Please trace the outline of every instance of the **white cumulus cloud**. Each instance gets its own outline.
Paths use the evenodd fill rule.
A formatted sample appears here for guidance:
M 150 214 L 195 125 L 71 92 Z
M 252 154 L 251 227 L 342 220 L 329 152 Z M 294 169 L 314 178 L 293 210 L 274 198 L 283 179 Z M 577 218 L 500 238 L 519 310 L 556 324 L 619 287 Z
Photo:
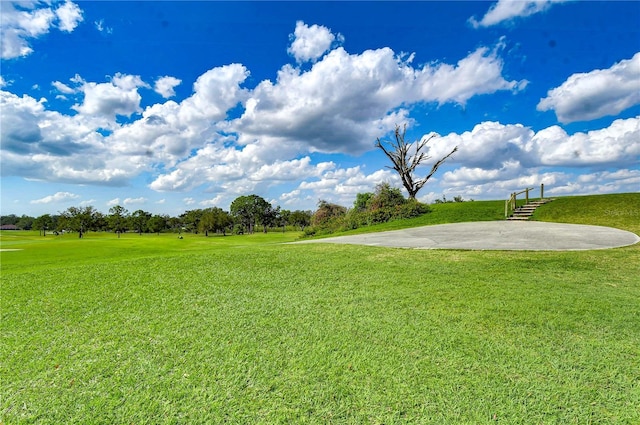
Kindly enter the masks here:
M 536 132 L 520 124 L 503 124 L 495 122 L 484 122 L 477 125 L 470 131 L 459 134 L 454 133 L 433 139 L 429 146 L 429 154 L 435 157 L 441 157 L 454 146 L 459 146 L 459 150 L 451 161 L 485 170 L 501 168 L 504 164 L 515 161 L 525 167 L 554 166 L 573 167 L 612 165 L 629 166 L 640 163 L 640 117 L 616 120 L 607 128 L 585 132 L 577 132 L 571 135 L 559 126 L 552 126 Z
M 329 50 L 334 41 L 343 42 L 344 38 L 341 34 L 335 35 L 326 27 L 317 25 L 308 25 L 301 21 L 297 21 L 294 34 L 290 35 L 292 42 L 288 50 L 289 53 L 294 56 L 297 62 L 301 63 L 316 60 Z
M 57 192 L 57 193 L 38 199 L 30 201 L 31 204 L 43 204 L 58 203 L 66 201 L 73 200 L 79 198 L 79 195 L 74 194 L 69 192 Z
M 27 56 L 34 51 L 29 41 L 48 33 L 51 28 L 57 28 L 65 32 L 72 32 L 83 19 L 82 12 L 78 5 L 69 0 L 56 9 L 52 8 L 50 2 L 15 2 L 3 1 L 0 17 L 0 54 L 2 59 L 10 59 Z
M 180 84 L 181 84 L 182 80 L 169 76 L 166 76 L 159 78 L 156 81 L 154 89 L 156 92 L 166 99 L 175 96 L 175 92 L 174 88 Z
M 70 116 L 45 109 L 46 98 L 38 100 L 26 95 L 20 97 L 5 91 L 0 91 L 0 118 L 3 130 L 0 134 L 3 167 L 2 171 L 3 175 L 14 175 L 49 181 L 89 184 L 93 183 L 118 185 L 145 169 L 145 161 L 140 161 L 139 157 L 123 154 L 105 141 L 105 137 L 97 131 L 101 126 L 101 122 L 80 114 Z
M 305 196 L 317 200 L 322 199 L 331 202 L 346 206 L 352 205 L 358 193 L 372 192 L 378 184 L 385 182 L 397 187 L 401 185 L 400 181 L 396 173 L 388 169 L 376 170 L 371 173 L 367 173 L 363 167 L 359 166 L 344 168 L 339 168 L 327 163 L 318 177 L 303 180 L 296 189 L 299 197 Z
M 531 140 L 531 145 L 525 148 L 538 159 L 539 164 L 550 166 L 616 165 L 621 166 L 627 165 L 631 166 L 640 164 L 640 116 L 635 118 L 615 120 L 609 127 L 602 129 L 568 135 L 561 127 L 553 126 L 539 131 Z
M 250 71 L 239 63 L 208 69 L 193 82 L 193 94 L 182 101 L 168 100 L 141 108 L 141 88 L 150 88 L 140 76 L 117 74 L 105 82 L 89 82 L 76 75 L 67 83 L 56 81 L 52 85 L 59 93 L 83 95 L 73 116 L 47 109 L 47 101 L 1 91 L 3 175 L 15 175 L 48 181 L 89 184 L 122 185 L 144 172 L 155 176 L 148 187 L 157 191 L 187 191 L 197 189 L 210 194 L 209 201 L 223 202 L 248 193 L 265 193 L 268 189 L 287 186 L 283 198 L 290 206 L 301 200 L 314 203 L 320 198 L 350 206 L 357 193 L 371 191 L 383 180 L 400 187 L 398 177 L 389 169 L 342 168 L 329 161 L 314 163 L 314 155 L 320 152 L 357 154 L 374 149 L 373 141 L 399 123 L 410 121 L 411 105 L 424 102 L 465 104 L 472 97 L 502 90 L 516 92 L 524 87 L 527 81 L 509 81 L 503 76 L 502 43 L 492 47 L 480 47 L 454 63 L 433 62 L 414 66 L 412 55 L 396 54 L 390 47 L 351 54 L 342 47 L 322 51 L 306 69 L 284 64 L 275 80 L 264 80 L 252 89 L 244 87 Z M 611 164 L 635 152 L 633 120 L 614 125 L 598 134 L 568 135 L 551 129 L 537 133 L 522 124 L 481 123 L 469 132 L 444 136 L 433 141 L 430 152 L 435 158 L 440 151 L 448 153 L 455 144 L 462 147 L 450 163 L 463 166 L 456 174 L 435 176 L 455 187 L 465 188 L 492 183 L 492 178 L 514 179 L 513 171 L 521 167 L 532 172 L 546 164 L 564 163 L 579 166 L 599 163 Z M 155 81 L 154 90 L 169 98 L 180 80 L 166 76 Z M 229 119 L 227 111 L 240 105 L 244 110 L 238 118 Z M 579 159 L 564 153 L 577 145 L 582 153 Z M 143 198 L 126 198 L 124 205 L 148 202 Z M 610 151 L 595 149 L 606 138 Z M 131 117 L 125 124 L 115 121 L 117 115 Z M 183 199 L 187 206 L 199 202 L 191 197 Z
M 220 203 L 223 199 L 223 197 L 219 195 L 213 198 L 201 201 L 202 202 L 198 203 L 204 207 L 214 207 L 220 205 Z
M 56 9 L 55 13 L 58 19 L 58 28 L 63 31 L 67 32 L 71 32 L 77 27 L 79 23 L 83 21 L 82 11 L 79 6 L 74 3 L 70 1 L 66 1 L 63 5 Z
M 475 28 L 492 26 L 511 21 L 516 18 L 526 17 L 538 13 L 542 12 L 548 9 L 555 3 L 561 3 L 568 0 L 501 0 L 493 4 L 481 20 L 477 21 L 474 16 L 468 20 Z
M 107 83 L 84 82 L 80 89 L 84 94 L 84 100 L 82 104 L 74 105 L 73 108 L 82 114 L 99 116 L 114 120 L 116 115 L 129 116 L 134 113 L 141 111 L 140 104 L 141 96 L 138 92 L 139 87 L 149 87 L 139 76 L 131 75 L 127 75 L 118 73 Z
M 416 68 L 387 48 L 366 51 L 360 54 L 350 54 L 340 47 L 331 51 L 306 72 L 288 65 L 282 67 L 275 82 L 267 80 L 260 83 L 249 95 L 245 103 L 245 113 L 229 126 L 240 134 L 240 143 L 258 139 L 280 147 L 290 146 L 304 142 L 310 149 L 325 152 L 339 152 L 358 153 L 370 149 L 373 139 L 392 130 L 396 124 L 407 120 L 408 112 L 407 105 L 420 102 L 456 103 L 463 104 L 474 96 L 504 90 L 518 91 L 527 83 L 505 80 L 502 75 L 503 62 L 498 55 L 501 45 L 491 49 L 483 46 L 455 64 L 435 63 Z
M 126 205 L 131 205 L 144 204 L 147 200 L 147 199 L 143 197 L 140 197 L 136 198 L 126 198 L 123 200 L 123 204 Z
M 60 92 L 66 94 L 70 94 L 77 93 L 75 89 L 63 83 L 58 81 L 55 81 L 51 83 L 53 87 Z
M 546 98 L 542 99 L 536 107 L 541 111 L 554 110 L 559 120 L 564 123 L 593 120 L 605 116 L 615 115 L 628 108 L 640 104 L 640 51 L 630 59 L 621 61 L 615 64 L 611 68 L 583 73 L 573 74 L 561 85 L 549 91 Z
M 500 198 L 506 194 L 528 187 L 537 187 L 542 183 L 548 186 L 549 194 L 584 193 L 604 193 L 620 191 L 638 191 L 638 170 L 633 170 L 640 162 L 640 117 L 616 120 L 607 128 L 570 134 L 558 126 L 552 126 L 536 132 L 520 124 L 502 124 L 495 122 L 485 122 L 477 125 L 470 131 L 459 134 L 452 133 L 432 140 L 429 153 L 438 158 L 455 144 L 459 146 L 458 154 L 450 160 L 449 166 L 459 165 L 443 173 L 438 183 L 445 188 L 444 194 L 453 196 L 462 195 L 467 199 L 478 196 Z

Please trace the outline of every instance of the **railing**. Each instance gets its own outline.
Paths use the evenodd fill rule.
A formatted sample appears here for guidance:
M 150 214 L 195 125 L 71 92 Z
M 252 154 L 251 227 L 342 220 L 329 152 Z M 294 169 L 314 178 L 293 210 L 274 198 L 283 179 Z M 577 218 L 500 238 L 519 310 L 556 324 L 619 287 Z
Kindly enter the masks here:
M 525 205 L 529 203 L 529 192 L 535 189 L 533 188 L 527 188 L 519 192 L 513 192 L 510 196 L 505 202 L 505 218 L 517 208 L 517 196 L 525 193 Z M 540 200 L 544 200 L 544 184 L 540 184 Z

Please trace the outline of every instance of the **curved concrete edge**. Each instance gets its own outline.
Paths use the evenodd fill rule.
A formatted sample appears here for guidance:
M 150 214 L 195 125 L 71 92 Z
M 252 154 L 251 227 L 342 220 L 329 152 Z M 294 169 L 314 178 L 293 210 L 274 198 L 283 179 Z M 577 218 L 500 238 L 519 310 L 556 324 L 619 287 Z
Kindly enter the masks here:
M 628 246 L 640 242 L 640 237 L 632 232 L 601 226 L 528 221 L 524 222 L 501 221 L 489 221 L 485 222 L 469 222 L 426 226 L 393 231 L 334 237 L 305 241 L 299 241 L 293 243 L 332 243 L 419 249 L 505 250 L 540 251 L 569 251 L 607 249 Z

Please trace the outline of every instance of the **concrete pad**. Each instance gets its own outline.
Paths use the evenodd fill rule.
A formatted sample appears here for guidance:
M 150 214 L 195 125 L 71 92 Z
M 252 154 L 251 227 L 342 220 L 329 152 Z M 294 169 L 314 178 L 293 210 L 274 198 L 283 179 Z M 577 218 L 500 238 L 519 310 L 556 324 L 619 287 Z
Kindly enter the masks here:
M 330 243 L 424 249 L 508 250 L 583 250 L 604 249 L 631 245 L 640 242 L 640 237 L 633 233 L 609 227 L 542 222 L 486 221 L 426 226 L 399 230 L 348 236 L 343 236 L 297 242 L 295 243 Z

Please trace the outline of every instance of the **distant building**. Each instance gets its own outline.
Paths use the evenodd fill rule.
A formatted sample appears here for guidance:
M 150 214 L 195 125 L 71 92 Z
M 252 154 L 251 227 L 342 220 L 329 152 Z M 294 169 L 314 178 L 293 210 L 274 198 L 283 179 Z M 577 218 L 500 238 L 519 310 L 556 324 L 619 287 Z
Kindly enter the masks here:
M 19 230 L 19 229 L 16 225 L 12 224 L 5 224 L 0 226 L 0 230 Z

